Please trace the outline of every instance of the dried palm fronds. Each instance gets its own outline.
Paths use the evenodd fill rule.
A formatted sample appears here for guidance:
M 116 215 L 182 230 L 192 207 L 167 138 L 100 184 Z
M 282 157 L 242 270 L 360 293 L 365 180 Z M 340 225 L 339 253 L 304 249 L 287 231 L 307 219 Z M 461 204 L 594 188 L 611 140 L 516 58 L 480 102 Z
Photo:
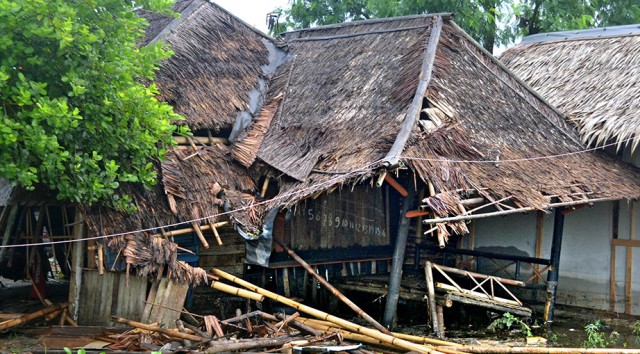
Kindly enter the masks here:
M 631 145 L 634 150 L 640 141 L 640 127 L 637 123 L 637 113 L 640 109 L 640 70 L 640 36 L 609 36 L 605 34 L 577 40 L 550 41 L 519 46 L 507 51 L 501 56 L 501 60 L 520 77 L 552 104 L 565 114 L 577 127 L 585 144 L 602 145 L 612 141 L 616 142 L 618 150 L 631 138 Z
M 232 156 L 245 167 L 251 166 L 257 157 L 258 150 L 263 140 L 266 133 L 270 126 L 271 122 L 277 111 L 279 103 L 284 95 L 280 94 L 275 97 L 266 105 L 262 109 L 259 115 L 255 118 L 250 127 L 233 145 Z
M 162 237 L 154 237 L 146 233 L 136 233 L 109 239 L 108 246 L 119 251 L 127 265 L 127 276 L 129 273 L 130 266 L 134 266 L 139 276 L 146 276 L 148 275 L 160 277 L 166 272 L 167 278 L 183 283 L 190 283 L 196 285 L 203 283 L 207 283 L 207 273 L 203 269 L 191 266 L 182 261 L 178 261 L 177 256 L 178 245 Z

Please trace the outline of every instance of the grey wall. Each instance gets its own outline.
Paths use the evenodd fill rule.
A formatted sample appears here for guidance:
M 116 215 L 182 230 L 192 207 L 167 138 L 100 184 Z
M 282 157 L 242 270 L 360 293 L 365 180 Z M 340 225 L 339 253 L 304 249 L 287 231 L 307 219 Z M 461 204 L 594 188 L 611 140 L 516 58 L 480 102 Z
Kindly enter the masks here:
M 612 224 L 612 214 L 613 202 L 597 203 L 591 207 L 585 207 L 566 214 L 561 254 L 558 294 L 558 303 L 563 304 L 609 310 L 609 290 Z M 535 257 L 536 227 L 536 213 L 528 213 L 476 220 L 474 226 L 475 234 L 474 249 L 502 253 L 523 255 Z M 624 312 L 625 247 L 617 247 L 616 268 L 618 311 Z M 639 272 L 633 278 L 633 314 L 640 314 L 640 249 L 634 249 L 633 267 Z M 543 218 L 542 258 L 548 258 L 550 253 L 553 225 L 553 213 L 546 213 Z M 629 204 L 621 201 L 620 212 L 619 239 L 628 238 L 630 221 Z M 525 280 L 533 274 L 524 264 L 521 268 L 521 280 Z M 483 261 L 480 271 L 491 271 L 492 264 Z M 640 206 L 635 206 L 636 221 L 640 216 Z M 636 239 L 640 239 L 640 229 L 635 227 Z M 505 273 L 495 274 L 504 277 Z M 511 267 L 512 275 L 515 268 Z

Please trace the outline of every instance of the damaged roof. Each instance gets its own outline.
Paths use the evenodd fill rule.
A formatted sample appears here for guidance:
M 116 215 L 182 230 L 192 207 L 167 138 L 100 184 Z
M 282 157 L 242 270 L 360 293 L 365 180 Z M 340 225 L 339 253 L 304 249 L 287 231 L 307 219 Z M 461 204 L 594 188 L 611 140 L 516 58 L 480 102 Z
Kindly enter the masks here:
M 634 149 L 640 141 L 640 57 L 640 25 L 630 25 L 598 29 L 540 34 L 525 38 L 521 44 L 504 52 L 500 59 L 521 78 L 566 115 L 575 125 L 579 131 L 582 141 L 588 144 L 598 146 L 614 142 L 620 147 L 630 140 Z
M 138 13 L 150 22 L 142 46 L 161 40 L 169 45 L 174 55 L 162 62 L 155 78 L 160 93 L 159 98 L 171 104 L 176 112 L 184 115 L 186 124 L 193 130 L 209 130 L 226 134 L 237 121 L 250 120 L 259 112 L 267 83 L 284 53 L 276 47 L 274 40 L 245 23 L 214 3 L 204 0 L 177 1 L 172 9 L 181 15 L 175 18 L 142 11 Z M 255 194 L 256 188 L 248 170 L 232 158 L 231 147 L 218 143 L 212 143 L 208 146 L 199 143 L 191 147 L 181 146 L 169 151 L 165 160 L 157 164 L 158 184 L 148 191 L 138 184 L 122 185 L 122 193 L 131 196 L 138 210 L 135 214 L 126 214 L 112 209 L 97 207 L 83 207 L 83 213 L 88 225 L 94 233 L 102 235 L 150 228 L 204 218 L 199 224 L 218 221 L 219 217 L 211 215 L 224 214 L 226 209 L 243 209 L 228 216 L 234 224 L 250 234 L 260 233 L 261 213 L 247 208 L 256 202 Z
M 167 43 L 174 52 L 173 56 L 163 62 L 155 80 L 160 93 L 159 99 L 170 103 L 176 112 L 186 117 L 186 122 L 192 130 L 209 129 L 217 131 L 232 126 L 241 112 L 255 113 L 260 105 L 260 92 L 264 90 L 266 81 L 273 69 L 270 65 L 275 59 L 277 49 L 272 39 L 245 23 L 214 3 L 206 0 L 183 0 L 176 3 L 172 9 L 181 15 L 177 18 L 170 18 L 158 14 L 141 11 L 140 15 L 146 17 L 149 23 L 145 38 L 141 44 L 145 45 L 159 41 Z
M 586 152 L 578 136 L 560 113 L 548 104 L 466 34 L 445 14 L 438 14 L 356 22 L 285 33 L 290 59 L 279 68 L 269 90 L 269 97 L 278 97 L 277 108 L 271 110 L 271 123 L 256 154 L 258 158 L 283 173 L 280 192 L 271 205 L 290 205 L 319 192 L 332 190 L 342 184 L 366 179 L 399 161 L 413 170 L 425 181 L 429 181 L 439 193 L 458 190 L 479 190 L 489 201 L 506 198 L 520 207 L 547 208 L 553 200 L 563 202 L 636 198 L 640 197 L 640 181 L 637 169 L 614 161 L 601 152 Z

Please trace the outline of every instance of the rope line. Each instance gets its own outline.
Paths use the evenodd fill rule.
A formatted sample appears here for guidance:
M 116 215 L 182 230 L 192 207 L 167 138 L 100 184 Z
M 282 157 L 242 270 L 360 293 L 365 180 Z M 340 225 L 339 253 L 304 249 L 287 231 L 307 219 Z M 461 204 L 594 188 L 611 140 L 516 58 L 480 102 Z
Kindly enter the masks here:
M 13 248 L 61 244 L 106 239 L 141 232 L 157 231 L 163 228 L 169 228 L 177 226 L 189 224 L 215 217 L 228 215 L 237 212 L 246 210 L 292 196 L 298 195 L 325 185 L 329 185 L 336 181 L 360 172 L 366 172 L 371 167 L 382 162 L 385 159 L 381 159 L 354 170 L 345 172 L 339 176 L 334 177 L 328 180 L 306 187 L 302 189 L 277 196 L 271 199 L 262 201 L 254 204 L 241 207 L 236 209 L 210 215 L 190 220 L 164 225 L 130 231 L 97 236 L 75 239 L 12 245 L 0 245 L 0 249 L 5 248 Z M 629 138 L 620 142 L 606 144 L 599 147 L 585 149 L 573 152 L 553 155 L 540 156 L 528 158 L 497 160 L 454 160 L 443 158 L 422 158 L 402 156 L 399 159 L 408 160 L 413 160 L 437 162 L 462 163 L 509 163 L 540 160 L 558 158 L 591 152 L 627 142 L 633 140 L 633 138 Z

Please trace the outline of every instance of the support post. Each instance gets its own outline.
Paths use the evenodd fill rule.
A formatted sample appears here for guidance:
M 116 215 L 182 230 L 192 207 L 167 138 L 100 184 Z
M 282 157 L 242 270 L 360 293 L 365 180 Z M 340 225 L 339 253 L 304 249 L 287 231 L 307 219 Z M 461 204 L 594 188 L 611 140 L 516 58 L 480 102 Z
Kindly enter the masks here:
M 415 187 L 411 185 L 407 190 L 407 196 L 405 197 L 400 215 L 401 219 L 400 225 L 398 229 L 398 234 L 396 239 L 394 253 L 392 259 L 389 286 L 386 302 L 383 320 L 383 325 L 388 328 L 392 328 L 395 324 L 397 304 L 399 299 L 399 293 L 401 282 L 404 258 L 409 231 L 410 219 L 405 216 L 412 206 L 415 192 Z
M 545 306 L 544 319 L 548 326 L 552 326 L 554 315 L 554 310 L 557 293 L 557 289 L 559 270 L 559 266 L 563 233 L 564 221 L 564 217 L 563 208 L 556 208 L 554 211 L 554 219 L 553 234 L 551 250 L 551 266 L 548 273 L 547 282 L 547 298 Z
M 84 255 L 85 241 L 77 241 L 73 243 L 72 250 L 72 266 L 70 278 L 69 305 L 69 314 L 76 322 L 78 318 L 78 308 L 79 304 L 82 279 L 82 269 L 84 265 Z M 73 238 L 77 240 L 81 239 L 84 234 L 84 223 L 82 219 L 82 215 L 76 206 L 74 221 Z

